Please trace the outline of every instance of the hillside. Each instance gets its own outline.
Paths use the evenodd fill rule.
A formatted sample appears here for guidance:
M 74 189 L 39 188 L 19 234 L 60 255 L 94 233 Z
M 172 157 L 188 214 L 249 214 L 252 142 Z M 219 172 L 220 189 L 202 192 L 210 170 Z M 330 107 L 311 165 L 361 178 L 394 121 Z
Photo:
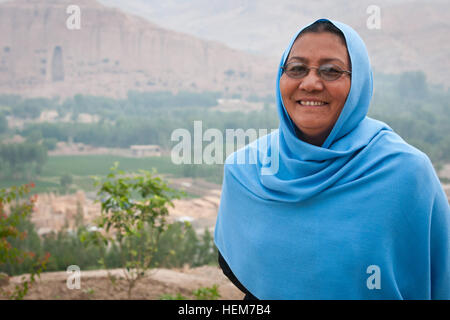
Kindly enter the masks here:
M 450 2 L 443 0 L 381 0 L 374 2 L 370 0 L 353 1 L 345 0 L 302 1 L 282 0 L 277 1 L 269 0 L 248 1 L 240 0 L 221 1 L 217 0 L 193 0 L 188 2 L 181 0 L 169 0 L 162 2 L 155 0 L 98 0 L 106 5 L 118 7 L 125 11 L 132 12 L 173 30 L 180 30 L 205 39 L 221 41 L 234 48 L 265 56 L 271 56 L 279 59 L 290 38 L 298 28 L 319 18 L 326 17 L 347 23 L 358 31 L 366 43 L 375 71 L 387 73 L 399 73 L 404 71 L 423 70 L 432 83 L 442 83 L 446 88 L 450 82 L 450 77 L 446 71 L 450 66 L 449 54 L 450 50 L 449 34 L 450 30 Z M 366 9 L 371 5 L 377 5 L 380 9 L 381 29 L 368 29 L 366 23 L 369 16 Z
M 79 30 L 67 29 L 66 22 L 69 16 L 66 12 L 67 7 L 73 3 L 69 0 L 16 0 L 0 3 L 0 93 L 13 93 L 28 96 L 72 96 L 78 93 L 118 97 L 125 97 L 129 90 L 164 90 L 217 91 L 233 93 L 267 93 L 272 91 L 272 82 L 273 76 L 265 59 L 235 50 L 217 42 L 207 41 L 182 33 L 164 29 L 142 18 L 124 13 L 117 9 L 105 7 L 94 0 L 77 1 L 81 13 Z
M 219 91 L 231 94 L 257 94 L 261 96 L 272 93 L 277 61 L 292 34 L 301 26 L 319 17 L 327 17 L 348 23 L 358 31 L 366 42 L 375 71 L 386 73 L 397 73 L 414 70 L 423 70 L 430 82 L 448 87 L 450 76 L 444 71 L 450 68 L 448 33 L 450 29 L 450 4 L 446 1 L 380 0 L 377 4 L 381 10 L 381 30 L 369 30 L 366 25 L 368 15 L 365 9 L 373 3 L 367 0 L 357 2 L 343 1 L 297 2 L 282 0 L 275 5 L 270 0 L 250 1 L 235 0 L 226 2 L 199 0 L 186 2 L 178 0 L 160 2 L 152 0 L 86 0 L 76 1 L 81 11 L 81 30 L 70 30 L 65 26 L 69 15 L 66 10 L 72 2 L 68 0 L 13 0 L 0 2 L 0 93 L 12 93 L 26 96 L 67 97 L 79 93 L 124 98 L 129 90 L 148 91 Z

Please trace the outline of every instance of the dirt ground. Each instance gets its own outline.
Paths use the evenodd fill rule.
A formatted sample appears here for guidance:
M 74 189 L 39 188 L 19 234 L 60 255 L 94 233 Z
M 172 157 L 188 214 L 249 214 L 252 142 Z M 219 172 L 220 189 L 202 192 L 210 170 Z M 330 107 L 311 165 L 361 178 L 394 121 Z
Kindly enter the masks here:
M 220 296 L 219 300 L 243 300 L 244 294 L 231 283 L 223 274 L 220 268 L 212 266 L 203 266 L 198 268 L 168 269 L 154 269 L 133 288 L 131 299 L 136 300 L 159 300 L 162 295 L 167 294 L 174 296 L 178 293 L 190 299 L 195 299 L 191 291 L 204 287 L 211 287 L 217 283 Z M 110 281 L 105 270 L 81 271 L 80 282 L 80 289 L 69 289 L 67 285 L 68 273 L 64 272 L 53 272 L 43 273 L 26 295 L 25 300 L 128 300 L 127 291 L 128 286 L 126 280 L 118 280 L 114 287 Z M 4 289 L 13 288 L 15 284 L 21 281 L 22 276 L 10 277 L 9 285 L 3 287 Z M 123 271 L 119 269 L 109 270 L 116 277 L 123 276 Z

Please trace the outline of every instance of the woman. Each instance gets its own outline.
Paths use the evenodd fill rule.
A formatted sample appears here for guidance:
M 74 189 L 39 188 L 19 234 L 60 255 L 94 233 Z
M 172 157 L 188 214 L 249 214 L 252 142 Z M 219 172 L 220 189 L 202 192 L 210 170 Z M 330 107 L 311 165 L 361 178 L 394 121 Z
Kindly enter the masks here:
M 229 156 L 226 161 L 221 201 L 215 231 L 215 242 L 220 254 L 219 261 L 225 272 L 240 289 L 247 293 L 246 298 L 271 299 L 450 299 L 450 210 L 448 201 L 430 161 L 424 153 L 409 145 L 387 125 L 366 116 L 372 95 L 372 73 L 366 48 L 362 40 L 353 29 L 342 23 L 321 19 L 302 30 L 294 37 L 282 57 L 277 80 L 277 103 L 280 126 L 263 144 L 262 138 Z M 278 153 L 278 168 L 270 174 L 263 171 L 272 165 L 267 154 Z M 248 159 L 260 159 L 255 163 L 236 164 L 236 159 L 243 155 Z

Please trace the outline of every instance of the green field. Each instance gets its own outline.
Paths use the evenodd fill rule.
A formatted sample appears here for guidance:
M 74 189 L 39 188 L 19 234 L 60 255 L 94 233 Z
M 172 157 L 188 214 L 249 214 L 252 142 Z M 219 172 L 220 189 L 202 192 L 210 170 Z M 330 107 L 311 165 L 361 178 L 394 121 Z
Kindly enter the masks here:
M 30 193 L 32 194 L 46 192 L 59 190 L 60 186 L 59 181 L 59 177 L 57 183 L 52 182 L 47 180 L 41 179 L 37 178 L 39 179 L 24 180 L 26 179 L 13 180 L 7 179 L 8 180 L 2 179 L 0 181 L 0 189 L 3 188 L 8 188 L 14 185 L 18 186 L 26 184 L 32 181 L 35 183 L 35 188 L 32 189 Z
M 176 165 L 172 163 L 169 156 L 140 158 L 131 158 L 109 155 L 89 155 L 87 156 L 50 156 L 43 168 L 40 176 L 29 181 L 24 179 L 18 180 L 0 180 L 0 188 L 7 188 L 13 185 L 21 185 L 32 181 L 36 184 L 32 193 L 53 192 L 61 192 L 60 177 L 65 174 L 70 174 L 73 178 L 73 184 L 71 188 L 71 192 L 75 191 L 79 189 L 86 191 L 94 191 L 93 181 L 92 176 L 106 176 L 115 162 L 119 162 L 119 169 L 128 172 L 136 172 L 141 169 L 150 171 L 155 168 L 157 172 L 167 178 L 192 177 L 200 177 L 210 182 L 221 183 L 222 166 L 195 165 L 195 167 L 191 166 Z
M 75 176 L 82 176 L 99 175 L 103 176 L 107 174 L 116 161 L 120 163 L 119 168 L 125 171 L 135 172 L 141 169 L 146 170 L 152 170 L 152 168 L 156 168 L 159 173 L 168 174 L 172 174 L 176 176 L 180 176 L 182 167 L 171 163 L 170 157 L 131 158 L 108 155 L 90 155 L 88 156 L 54 156 L 50 157 L 43 169 L 41 176 L 44 177 L 49 177 L 60 176 L 66 173 L 69 173 Z

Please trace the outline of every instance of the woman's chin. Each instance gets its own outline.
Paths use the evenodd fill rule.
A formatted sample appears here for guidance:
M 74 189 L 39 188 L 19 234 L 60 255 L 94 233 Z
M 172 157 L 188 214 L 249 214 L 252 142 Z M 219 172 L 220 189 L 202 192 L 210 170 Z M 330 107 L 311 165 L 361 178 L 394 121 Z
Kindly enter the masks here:
M 302 119 L 298 121 L 294 121 L 294 122 L 299 129 L 303 132 L 309 135 L 316 135 L 321 133 L 327 130 L 328 126 L 328 122 L 320 119 L 315 118 L 313 119 L 307 119 L 307 117 L 302 117 Z

